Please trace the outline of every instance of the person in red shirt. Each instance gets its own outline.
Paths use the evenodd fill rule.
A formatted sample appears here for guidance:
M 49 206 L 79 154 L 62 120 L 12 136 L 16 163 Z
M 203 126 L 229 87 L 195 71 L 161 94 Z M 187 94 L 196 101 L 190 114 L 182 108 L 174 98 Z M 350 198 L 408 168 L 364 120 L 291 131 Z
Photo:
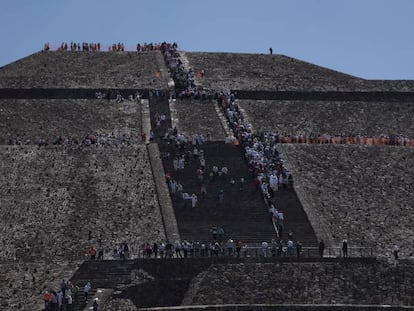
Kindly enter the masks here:
M 90 257 L 91 260 L 95 260 L 96 258 L 96 250 L 92 245 L 89 249 L 89 253 Z
M 47 310 L 49 307 L 51 303 L 52 297 L 49 291 L 45 291 L 43 295 L 43 299 L 45 304 L 45 309 Z

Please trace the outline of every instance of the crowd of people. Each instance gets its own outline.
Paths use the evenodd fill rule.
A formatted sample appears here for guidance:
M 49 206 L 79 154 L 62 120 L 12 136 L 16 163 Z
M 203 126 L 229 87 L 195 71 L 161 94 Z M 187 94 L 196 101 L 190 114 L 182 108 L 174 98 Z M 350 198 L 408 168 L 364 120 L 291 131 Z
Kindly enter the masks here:
M 172 161 L 172 171 L 166 173 L 166 180 L 171 196 L 175 199 L 182 199 L 184 209 L 188 206 L 196 208 L 199 198 L 195 192 L 190 193 L 185 190 L 183 184 L 178 180 L 174 179 L 175 173 L 185 170 L 186 163 L 193 161 L 197 163 L 195 173 L 197 179 L 200 186 L 200 191 L 201 199 L 205 198 L 207 194 L 207 188 L 206 184 L 218 180 L 226 181 L 233 185 L 237 183 L 231 175 L 227 166 L 210 165 L 211 170 L 207 172 L 206 165 L 206 158 L 204 154 L 203 145 L 210 140 L 210 133 L 202 134 L 198 133 L 189 135 L 180 134 L 176 127 L 167 129 L 164 134 L 160 135 L 160 139 L 175 147 L 177 153 L 172 157 L 168 151 L 160 155 L 163 160 Z M 166 116 L 163 114 L 156 114 L 153 123 L 158 131 L 166 121 Z M 222 206 L 224 199 L 224 190 L 221 189 L 217 194 L 217 203 Z M 239 181 L 241 190 L 243 189 L 244 177 Z M 150 141 L 153 140 L 153 132 L 151 131 Z
M 105 91 L 98 91 L 100 92 L 95 92 L 95 98 L 98 99 L 106 99 L 109 101 L 112 99 L 114 99 L 116 103 L 124 102 L 125 98 L 119 92 Z M 138 102 L 141 100 L 142 96 L 139 91 L 134 94 L 129 94 L 126 98 L 130 101 L 134 101 Z
M 235 257 L 239 258 L 254 257 L 302 257 L 302 245 L 300 241 L 294 241 L 292 232 L 285 241 L 273 239 L 271 242 L 264 241 L 257 243 L 248 244 L 240 240 L 228 239 L 224 239 L 224 230 L 220 227 L 215 227 L 212 231 L 212 239 L 209 241 L 200 241 L 196 240 L 192 241 L 187 240 L 170 242 L 148 242 L 134 248 L 127 243 L 118 244 L 113 247 L 112 251 L 104 253 L 102 246 L 96 249 L 92 245 L 88 252 L 89 260 L 124 260 L 140 258 L 154 258 L 158 259 L 173 258 L 223 257 Z M 319 256 L 323 257 L 323 249 Z
M 169 46 L 177 46 L 177 44 L 175 43 L 170 44 L 170 43 L 163 42 L 161 43 L 142 43 L 144 44 L 138 43 L 135 50 L 138 52 L 152 51 L 156 50 L 163 51 Z
M 177 150 L 184 150 L 186 146 L 191 146 L 196 149 L 192 151 L 197 153 L 193 156 L 198 155 L 199 151 L 197 148 L 199 148 L 211 139 L 211 135 L 208 133 L 196 133 L 188 135 L 184 135 L 183 133 L 179 133 L 177 127 L 166 127 L 167 122 L 167 116 L 163 113 L 155 113 L 155 114 L 152 120 L 152 123 L 155 130 L 160 133 L 159 136 L 160 140 L 166 142 L 171 145 L 175 146 Z M 152 131 L 151 138 L 152 139 L 155 137 Z M 162 128 L 167 128 L 164 132 Z
M 219 106 L 222 107 L 224 114 L 233 133 L 233 136 L 226 139 L 226 143 L 238 144 L 242 144 L 248 164 L 258 190 L 262 192 L 271 213 L 272 221 L 278 229 L 280 237 L 283 232 L 283 211 L 278 211 L 275 207 L 273 202 L 274 192 L 293 186 L 293 179 L 291 173 L 284 167 L 283 162 L 276 149 L 276 145 L 278 142 L 273 134 L 265 134 L 257 135 L 252 133 L 250 124 L 245 120 L 241 111 L 235 100 L 235 95 L 227 89 L 219 93 L 214 91 L 212 96 L 218 99 Z M 179 97 L 197 97 L 199 90 L 196 85 L 194 70 L 186 68 L 181 59 L 176 46 L 168 46 L 164 53 L 165 60 L 179 91 Z M 192 196 L 187 193 L 183 192 L 183 197 L 184 201 L 191 200 L 192 206 L 198 200 L 194 193 Z M 174 159 L 174 169 L 180 169 L 180 162 L 185 163 L 183 155 L 183 159 Z M 168 183 L 173 185 L 173 192 L 177 188 L 174 181 Z M 178 188 L 182 188 L 180 183 L 178 183 Z M 203 155 L 199 159 L 203 160 Z
M 235 184 L 236 182 L 233 178 L 229 176 L 228 168 L 224 166 L 220 168 L 214 165 L 209 173 L 205 171 L 205 159 L 202 153 L 202 148 L 201 150 L 201 154 L 197 156 L 196 160 L 200 163 L 198 168 L 195 173 L 200 186 L 200 191 L 201 199 L 206 199 L 207 191 L 206 183 L 210 183 L 217 179 L 229 179 L 230 184 Z M 194 191 L 191 195 L 185 191 L 183 184 L 179 181 L 172 178 L 171 174 L 167 173 L 166 176 L 166 180 L 170 193 L 173 198 L 181 198 L 183 203 L 184 208 L 190 206 L 196 209 L 199 198 Z M 186 162 L 188 162 L 189 156 L 182 155 L 182 156 L 173 158 L 174 171 L 178 171 L 183 170 Z M 217 201 L 219 205 L 223 205 L 224 201 L 224 191 L 222 188 L 217 194 Z M 242 177 L 240 183 L 244 185 L 244 180 Z M 240 191 L 244 188 L 240 185 Z M 194 151 L 198 150 L 195 146 Z
M 79 286 L 75 285 L 69 280 L 63 279 L 58 289 L 56 290 L 44 287 L 42 292 L 45 309 L 43 310 L 64 310 L 69 311 L 73 310 L 74 303 L 75 299 L 83 299 L 83 304 L 85 307 L 88 303 L 89 296 L 92 286 L 90 282 L 87 282 L 81 289 Z M 92 310 L 97 311 L 98 309 L 98 302 L 96 298 L 92 304 Z
M 175 83 L 175 86 L 179 93 L 186 91 L 192 91 L 196 88 L 194 71 L 191 69 L 187 69 L 184 65 L 180 57 L 180 55 L 177 49 L 177 44 L 165 46 L 167 47 L 162 50 L 166 64 L 169 69 L 173 79 Z
M 410 139 L 409 137 L 402 135 L 395 135 L 391 136 L 387 135 L 374 136 L 360 135 L 339 135 L 317 134 L 306 135 L 302 134 L 282 134 L 274 133 L 272 134 L 267 134 L 273 136 L 275 143 L 290 143 L 313 144 L 344 144 L 351 145 L 349 144 L 366 145 L 392 145 L 399 146 L 414 147 L 414 139 Z
M 88 42 L 77 43 L 72 41 L 69 45 L 67 42 L 62 42 L 60 46 L 55 50 L 60 51 L 82 51 L 93 52 L 97 52 L 101 51 L 101 45 L 98 41 L 98 43 L 86 43 Z M 51 46 L 50 46 L 49 42 L 48 42 L 44 44 L 43 51 L 47 51 L 51 50 Z
M 57 51 L 74 51 L 95 52 L 100 52 L 102 46 L 100 42 L 93 42 L 89 43 L 87 42 L 77 43 L 72 41 L 68 44 L 67 42 L 62 42 L 59 47 L 56 48 Z M 136 51 L 139 52 L 153 51 L 158 50 L 162 51 L 166 45 L 176 45 L 176 43 L 170 44 L 165 42 L 160 43 L 137 43 L 136 47 Z M 124 43 L 118 42 L 119 43 L 114 43 L 108 46 L 108 51 L 112 51 L 121 52 L 127 50 Z M 48 42 L 43 45 L 43 51 L 49 51 L 52 49 L 50 43 Z
M 64 310 L 72 310 L 75 295 L 80 291 L 79 287 L 73 285 L 71 281 L 63 279 L 58 289 L 56 290 L 46 287 L 43 288 L 43 299 L 45 307 L 45 310 L 63 310 L 64 306 L 66 309 Z
M 233 93 L 228 90 L 220 93 L 218 100 L 219 105 L 223 111 L 233 135 L 230 141 L 236 142 L 241 145 L 245 153 L 245 157 L 248 163 L 249 170 L 252 174 L 257 189 L 262 192 L 264 198 L 268 206 L 272 220 L 278 230 L 280 238 L 283 233 L 283 227 L 284 213 L 276 208 L 273 199 L 276 191 L 282 190 L 293 186 L 293 178 L 291 173 L 286 169 L 275 145 L 279 142 L 276 135 L 269 133 L 256 134 L 252 132 L 250 124 L 246 121 Z
M 201 194 L 203 199 L 207 193 L 206 187 L 204 181 L 206 162 L 202 145 L 210 140 L 210 134 L 194 134 L 187 136 L 181 133 L 179 133 L 176 127 L 172 128 L 168 128 L 164 135 L 159 138 L 174 146 L 179 153 L 173 157 L 168 153 L 161 154 L 164 160 L 172 160 L 172 165 L 174 172 L 178 172 L 184 170 L 186 163 L 189 163 L 191 159 L 199 162 L 199 167 L 195 172 L 201 185 Z M 185 191 L 183 184 L 179 181 L 174 179 L 172 175 L 168 171 L 166 174 L 166 180 L 171 196 L 175 198 L 181 198 L 183 202 L 183 206 L 186 207 L 189 205 L 193 208 L 197 207 L 197 205 L 199 198 L 195 193 L 190 194 Z M 156 128 L 159 129 L 166 119 L 166 116 L 162 114 L 160 115 L 156 114 L 155 119 Z M 220 173 L 216 166 L 214 166 L 213 171 L 214 177 L 219 174 L 227 170 L 227 168 L 221 168 Z M 153 138 L 153 134 L 151 130 L 150 142 Z
M 162 50 L 166 64 L 175 83 L 175 86 L 178 98 L 206 99 L 213 99 L 217 93 L 215 91 L 207 90 L 201 87 L 196 85 L 196 80 L 204 78 L 205 72 L 203 69 L 197 72 L 192 68 L 187 68 L 181 59 L 180 54 L 177 49 L 177 44 L 165 46 L 167 47 Z

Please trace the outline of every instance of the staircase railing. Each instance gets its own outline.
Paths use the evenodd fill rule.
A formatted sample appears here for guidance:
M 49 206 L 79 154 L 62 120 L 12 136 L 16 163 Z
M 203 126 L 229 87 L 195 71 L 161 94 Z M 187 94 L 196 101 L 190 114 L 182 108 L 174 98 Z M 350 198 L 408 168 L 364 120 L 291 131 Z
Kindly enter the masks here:
M 254 246 L 246 246 L 241 248 L 239 257 L 237 253 L 236 248 L 234 248 L 229 252 L 228 248 L 224 247 L 217 251 L 211 250 L 207 248 L 203 250 L 201 249 L 190 251 L 188 251 L 187 258 L 204 258 L 227 257 L 253 258 L 262 257 L 304 258 L 375 258 L 373 247 L 348 247 L 348 251 L 347 256 L 344 256 L 341 247 L 327 247 L 324 249 L 323 256 L 321 257 L 318 247 L 301 247 L 300 253 L 298 254 L 296 247 L 290 248 L 290 249 L 285 246 L 279 247 L 272 245 L 265 247 L 260 246 L 259 242 Z M 126 255 L 114 254 L 110 252 L 104 254 L 103 260 L 119 260 L 142 259 L 155 259 L 154 254 L 148 255 L 144 249 L 134 248 Z M 184 258 L 184 253 L 181 249 L 181 255 L 172 250 L 169 256 L 167 251 L 161 256 L 159 252 L 156 258 L 162 260 L 162 259 L 175 258 L 177 259 Z M 85 254 L 79 256 L 78 260 L 88 260 Z

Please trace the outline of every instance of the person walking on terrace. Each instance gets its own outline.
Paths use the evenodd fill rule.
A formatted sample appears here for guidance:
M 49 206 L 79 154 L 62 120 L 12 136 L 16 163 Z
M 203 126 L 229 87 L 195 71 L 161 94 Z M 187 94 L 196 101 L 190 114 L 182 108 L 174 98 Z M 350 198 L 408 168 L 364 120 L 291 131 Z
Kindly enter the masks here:
M 319 257 L 322 258 L 323 258 L 325 246 L 325 244 L 322 238 L 319 243 Z
M 393 250 L 393 254 L 395 259 L 398 260 L 399 258 L 399 248 L 395 243 Z
M 342 245 L 342 251 L 343 257 L 346 257 L 344 258 L 348 257 L 348 243 L 346 239 L 344 239 Z

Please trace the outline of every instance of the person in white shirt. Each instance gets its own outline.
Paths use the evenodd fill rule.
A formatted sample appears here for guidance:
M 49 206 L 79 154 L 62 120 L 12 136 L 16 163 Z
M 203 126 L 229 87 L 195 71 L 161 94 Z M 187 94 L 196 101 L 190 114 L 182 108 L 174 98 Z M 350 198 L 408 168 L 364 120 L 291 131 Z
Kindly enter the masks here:
M 197 204 L 198 199 L 196 194 L 194 192 L 191 196 L 192 208 L 195 208 Z
M 268 243 L 265 241 L 261 243 L 262 251 L 263 258 L 264 257 L 268 257 Z
M 186 208 L 189 200 L 191 200 L 191 199 L 190 195 L 186 192 L 183 192 L 182 195 L 184 206 L 184 208 Z
M 176 157 L 175 159 L 174 157 L 173 164 L 174 171 L 177 171 L 179 168 L 179 161 Z
M 284 217 L 284 213 L 281 211 L 279 211 L 278 214 L 278 223 L 279 225 L 283 226 Z
M 206 162 L 204 158 L 201 158 L 200 161 L 200 167 L 204 172 L 205 168 Z
M 293 254 L 293 248 L 294 244 L 292 240 L 290 238 L 287 242 L 287 254 L 290 258 Z
M 184 163 L 184 159 L 182 156 L 178 161 L 178 169 L 180 170 L 184 170 L 185 165 Z
M 275 220 L 277 220 L 278 214 L 278 212 L 273 204 L 272 203 L 269 209 L 270 216 Z
M 89 281 L 84 287 L 84 298 L 86 302 L 88 299 L 88 295 L 91 288 L 91 284 Z

